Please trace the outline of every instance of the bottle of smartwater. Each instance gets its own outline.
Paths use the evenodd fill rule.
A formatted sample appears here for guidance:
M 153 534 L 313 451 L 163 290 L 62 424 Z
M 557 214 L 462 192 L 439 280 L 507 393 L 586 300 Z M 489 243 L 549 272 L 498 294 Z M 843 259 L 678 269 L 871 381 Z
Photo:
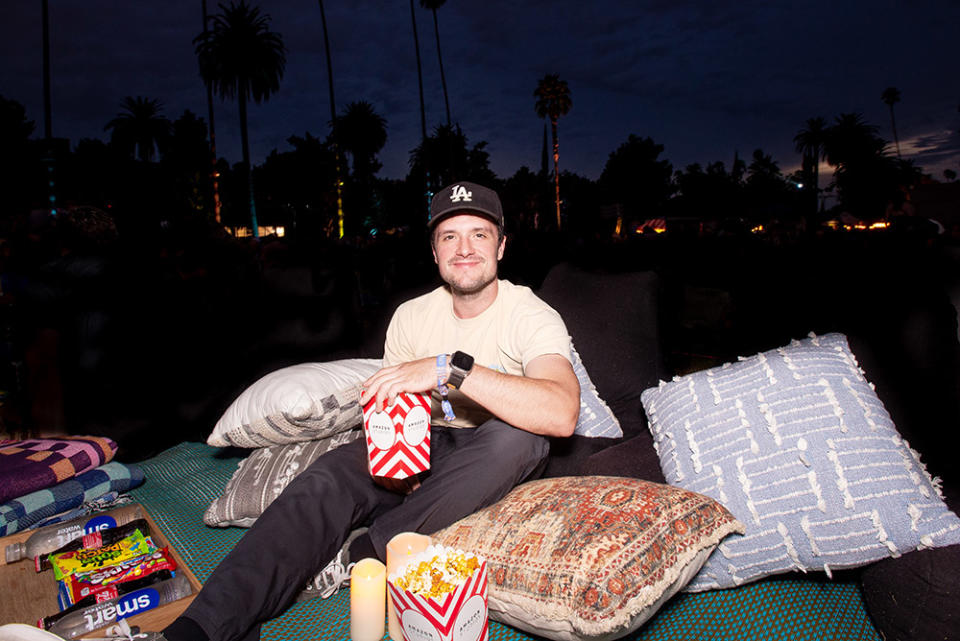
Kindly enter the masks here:
M 181 572 L 172 578 L 84 608 L 76 610 L 62 616 L 54 615 L 38 622 L 38 626 L 64 639 L 72 639 L 81 637 L 94 630 L 111 625 L 117 621 L 134 616 L 190 595 L 193 591 L 189 581 Z
M 40 528 L 24 541 L 7 545 L 5 551 L 5 557 L 8 564 L 21 560 L 47 554 L 80 537 L 97 531 L 122 525 L 136 519 L 143 518 L 144 514 L 141 506 L 137 504 L 97 514 L 87 515 L 68 521 Z

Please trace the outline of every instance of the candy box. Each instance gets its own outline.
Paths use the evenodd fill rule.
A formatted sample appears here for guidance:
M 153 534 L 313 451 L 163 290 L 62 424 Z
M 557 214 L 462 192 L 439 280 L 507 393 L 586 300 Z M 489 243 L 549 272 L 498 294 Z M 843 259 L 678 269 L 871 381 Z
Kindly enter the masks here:
M 364 428 L 367 445 L 369 468 L 372 475 L 400 479 L 409 477 L 430 468 L 430 414 L 431 400 L 429 394 L 411 393 L 400 393 L 392 404 L 380 412 L 375 411 L 375 399 L 371 399 L 364 408 Z
M 20 623 L 35 626 L 38 620 L 60 610 L 58 602 L 58 588 L 52 572 L 36 572 L 33 562 L 25 561 L 7 563 L 0 554 L 0 623 Z M 171 545 L 150 514 L 142 505 L 134 503 L 128 506 L 140 511 L 139 515 L 147 520 L 149 536 L 158 547 L 168 548 L 171 559 L 177 563 L 177 574 L 187 577 L 193 592 L 188 596 L 136 615 L 128 619 L 131 626 L 138 626 L 142 630 L 162 630 L 180 615 L 199 592 L 202 585 L 185 562 L 177 549 Z M 0 539 L 0 549 L 26 541 L 35 531 L 24 530 Z M 106 633 L 106 627 L 84 636 L 99 637 Z M 106 514 L 116 514 L 116 510 L 112 510 Z
M 413 557 L 409 563 L 388 577 L 388 589 L 403 631 L 404 641 L 486 641 L 488 636 L 487 565 L 483 557 L 433 544 L 424 552 Z

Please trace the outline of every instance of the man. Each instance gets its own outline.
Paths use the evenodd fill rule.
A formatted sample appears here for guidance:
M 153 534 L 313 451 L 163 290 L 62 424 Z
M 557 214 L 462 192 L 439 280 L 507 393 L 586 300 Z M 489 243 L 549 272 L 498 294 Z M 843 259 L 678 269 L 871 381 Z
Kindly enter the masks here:
M 502 498 L 512 488 L 536 473 L 549 452 L 547 437 L 572 435 L 579 413 L 579 386 L 571 364 L 569 335 L 559 315 L 527 289 L 497 278 L 497 267 L 505 248 L 502 207 L 495 191 L 464 181 L 443 189 L 432 199 L 429 224 L 433 256 L 445 285 L 398 307 L 387 331 L 383 368 L 365 382 L 360 402 L 374 400 L 381 410 L 403 392 L 432 392 L 431 470 L 419 476 L 401 480 L 369 477 L 365 439 L 359 439 L 321 456 L 292 482 L 266 510 L 214 572 L 188 609 L 162 633 L 167 640 L 198 639 L 225 641 L 259 638 L 260 623 L 283 613 L 299 597 L 306 582 L 325 598 L 347 583 L 350 564 L 370 555 L 385 560 L 387 541 L 402 531 L 434 532 Z

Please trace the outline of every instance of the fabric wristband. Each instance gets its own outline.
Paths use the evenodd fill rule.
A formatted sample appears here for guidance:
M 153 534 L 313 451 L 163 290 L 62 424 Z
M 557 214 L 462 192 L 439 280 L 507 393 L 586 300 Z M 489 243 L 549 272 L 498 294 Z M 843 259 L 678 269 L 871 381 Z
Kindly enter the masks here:
M 436 364 L 437 368 L 437 384 L 438 390 L 441 396 L 441 407 L 444 413 L 445 420 L 450 421 L 456 418 L 449 400 L 447 388 L 445 382 L 447 366 L 447 355 L 443 353 L 437 356 Z

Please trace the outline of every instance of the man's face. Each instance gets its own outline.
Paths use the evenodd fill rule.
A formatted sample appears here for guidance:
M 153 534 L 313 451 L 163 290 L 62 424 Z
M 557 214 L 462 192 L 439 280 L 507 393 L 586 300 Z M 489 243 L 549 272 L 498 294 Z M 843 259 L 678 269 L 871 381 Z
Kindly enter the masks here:
M 458 294 L 471 294 L 479 292 L 496 279 L 498 261 L 502 258 L 506 239 L 498 239 L 497 225 L 485 217 L 465 213 L 450 216 L 440 221 L 434 231 L 433 244 L 433 253 L 442 279 Z

